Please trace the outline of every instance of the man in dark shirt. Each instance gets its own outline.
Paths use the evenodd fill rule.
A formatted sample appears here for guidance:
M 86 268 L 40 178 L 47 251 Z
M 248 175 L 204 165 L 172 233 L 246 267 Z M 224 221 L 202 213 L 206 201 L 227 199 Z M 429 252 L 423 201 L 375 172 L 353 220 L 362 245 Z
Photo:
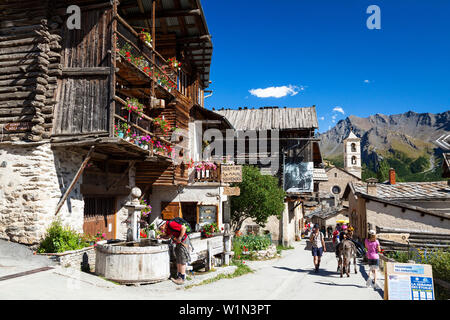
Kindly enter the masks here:
M 170 278 L 173 282 L 180 285 L 183 284 L 186 278 L 186 264 L 190 262 L 189 245 L 189 238 L 186 232 L 186 227 L 183 225 L 175 221 L 166 221 L 158 219 L 156 222 L 156 226 L 162 233 L 161 237 L 166 238 L 171 238 L 176 244 L 175 250 L 175 254 L 177 266 L 177 278 Z

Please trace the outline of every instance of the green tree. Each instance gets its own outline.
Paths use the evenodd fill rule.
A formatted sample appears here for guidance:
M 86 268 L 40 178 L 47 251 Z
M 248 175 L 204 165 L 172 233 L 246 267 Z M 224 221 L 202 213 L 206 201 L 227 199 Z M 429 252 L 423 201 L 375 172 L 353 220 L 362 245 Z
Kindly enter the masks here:
M 268 217 L 275 215 L 279 217 L 284 209 L 284 199 L 286 194 L 283 189 L 278 186 L 278 181 L 275 177 L 267 175 L 262 175 L 256 167 L 250 166 L 243 166 L 242 172 L 243 178 L 241 183 L 235 185 L 240 187 L 240 196 L 231 197 L 231 228 L 235 231 L 240 229 L 245 219 L 252 218 L 254 222 L 263 227 L 267 221 Z
M 377 178 L 379 182 L 383 182 L 389 179 L 389 172 L 390 166 L 388 162 L 384 159 L 379 162 L 379 166 L 377 172 Z

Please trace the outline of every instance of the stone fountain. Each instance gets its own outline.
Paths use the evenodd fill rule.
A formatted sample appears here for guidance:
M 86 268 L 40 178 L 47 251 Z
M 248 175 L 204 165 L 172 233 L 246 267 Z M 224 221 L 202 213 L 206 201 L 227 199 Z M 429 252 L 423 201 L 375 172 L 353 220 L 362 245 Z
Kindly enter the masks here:
M 123 284 L 140 284 L 160 282 L 168 279 L 170 275 L 170 265 L 169 246 L 166 244 L 159 244 L 156 240 L 148 239 L 140 239 L 140 225 L 139 223 L 141 211 L 144 207 L 140 203 L 138 198 L 142 195 L 140 188 L 133 188 L 131 192 L 132 200 L 125 205 L 128 211 L 127 227 L 127 241 L 115 243 L 98 244 L 96 248 L 96 262 L 95 273 L 108 279 Z

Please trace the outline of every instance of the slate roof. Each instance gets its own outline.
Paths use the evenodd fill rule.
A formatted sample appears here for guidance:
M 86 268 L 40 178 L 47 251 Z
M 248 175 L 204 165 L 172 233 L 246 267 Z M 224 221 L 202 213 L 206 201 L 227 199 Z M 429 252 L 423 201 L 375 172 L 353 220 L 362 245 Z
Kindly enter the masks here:
M 397 183 L 393 185 L 380 183 L 376 184 L 377 193 L 376 197 L 392 200 L 396 199 L 401 200 L 426 199 L 450 199 L 450 188 L 446 181 L 439 181 L 437 182 L 413 182 Z M 367 189 L 366 184 L 358 183 L 353 183 L 354 190 L 362 194 L 367 194 Z
M 315 106 L 311 107 L 297 108 L 289 108 L 267 107 L 256 109 L 250 109 L 234 110 L 228 109 L 214 111 L 226 117 L 236 130 L 240 131 L 245 130 L 269 130 L 276 129 L 280 130 L 287 129 L 305 129 L 318 128 L 317 114 L 316 113 Z
M 347 208 L 341 207 L 336 207 L 332 206 L 334 207 L 323 208 L 319 208 L 306 215 L 307 218 L 311 218 L 315 216 L 319 217 L 320 218 L 325 219 L 338 215 L 342 211 L 346 209 Z

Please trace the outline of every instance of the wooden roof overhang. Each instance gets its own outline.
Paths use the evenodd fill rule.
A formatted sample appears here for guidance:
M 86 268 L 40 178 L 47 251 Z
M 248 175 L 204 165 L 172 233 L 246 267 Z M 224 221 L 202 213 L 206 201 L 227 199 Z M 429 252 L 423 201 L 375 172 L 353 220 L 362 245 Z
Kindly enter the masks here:
M 227 118 L 215 112 L 200 106 L 196 104 L 194 104 L 194 105 L 190 110 L 190 116 L 195 120 L 203 120 L 207 121 L 210 120 L 217 121 L 218 127 L 223 130 L 228 129 L 234 129 L 234 128 Z
M 155 25 L 157 36 L 160 35 L 176 34 L 177 49 L 195 66 L 200 76 L 202 85 L 206 89 L 209 85 L 209 77 L 213 46 L 203 10 L 199 0 L 156 0 L 155 21 Z M 151 30 L 152 23 L 151 19 L 152 15 L 152 0 L 121 0 L 118 9 L 118 13 L 133 27 L 138 31 L 142 29 Z M 158 48 L 158 41 L 156 45 Z
M 173 160 L 169 157 L 154 153 L 153 156 L 149 150 L 145 150 L 140 147 L 121 138 L 115 137 L 84 137 L 80 138 L 72 137 L 70 138 L 55 138 L 51 139 L 52 148 L 73 148 L 88 152 L 93 145 L 94 147 L 93 159 L 103 160 L 130 161 L 134 161 L 159 162 L 171 164 Z

